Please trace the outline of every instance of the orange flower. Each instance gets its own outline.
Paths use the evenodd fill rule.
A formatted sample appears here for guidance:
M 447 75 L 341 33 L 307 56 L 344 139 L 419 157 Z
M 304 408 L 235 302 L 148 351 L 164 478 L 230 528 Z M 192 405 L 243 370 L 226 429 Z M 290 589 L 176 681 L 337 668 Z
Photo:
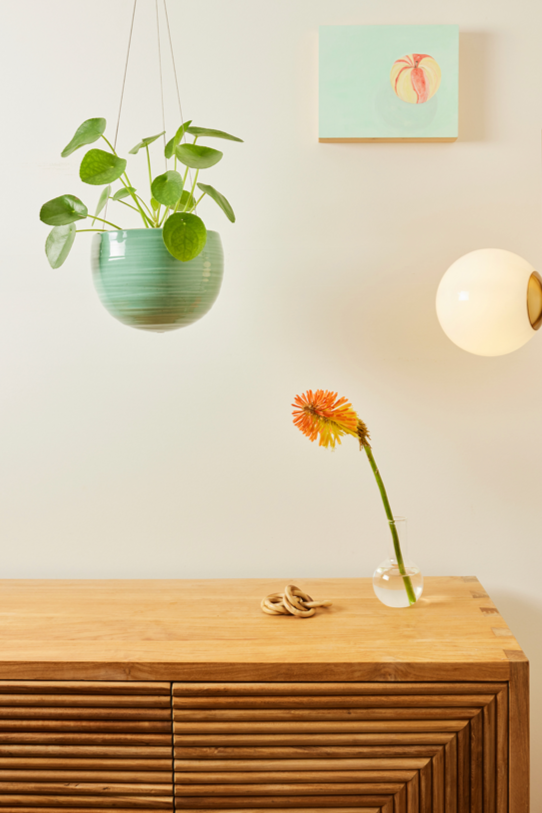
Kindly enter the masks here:
M 294 423 L 312 442 L 319 437 L 319 446 L 335 448 L 336 443 L 341 443 L 340 438 L 346 434 L 358 437 L 358 418 L 351 405 L 345 397 L 338 398 L 338 394 L 330 391 L 318 390 L 314 392 L 309 390 L 300 396 L 295 396 L 294 411 Z

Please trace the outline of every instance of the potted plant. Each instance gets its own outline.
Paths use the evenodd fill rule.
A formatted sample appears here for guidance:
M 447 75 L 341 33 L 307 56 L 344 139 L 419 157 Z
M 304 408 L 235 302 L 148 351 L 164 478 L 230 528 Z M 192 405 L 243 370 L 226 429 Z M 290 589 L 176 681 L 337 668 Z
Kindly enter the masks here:
M 105 118 L 91 118 L 82 124 L 60 155 L 67 157 L 80 148 L 103 139 L 109 150 L 93 148 L 85 153 L 79 169 L 80 180 L 92 186 L 103 186 L 94 215 L 90 215 L 86 205 L 74 195 L 65 194 L 48 201 L 41 207 L 40 220 L 53 227 L 46 240 L 46 254 L 52 268 L 58 268 L 65 262 L 78 232 L 95 232 L 92 248 L 92 264 L 94 283 L 103 304 L 111 314 L 125 324 L 141 329 L 164 331 L 188 325 L 200 318 L 209 310 L 219 293 L 223 272 L 223 253 L 219 233 L 207 230 L 196 208 L 204 197 L 209 197 L 219 206 L 231 222 L 235 222 L 235 215 L 229 201 L 212 186 L 198 181 L 200 171 L 212 167 L 222 159 L 223 152 L 197 143 L 201 137 L 241 142 L 242 140 L 223 131 L 193 126 L 191 121 L 184 122 L 165 146 L 166 163 L 173 159 L 173 168 L 153 177 L 149 146 L 165 133 L 142 139 L 128 154 L 146 153 L 149 181 L 149 196 L 146 200 L 131 183 L 126 171 L 127 160 L 119 156 L 105 134 L 106 122 Z M 142 220 L 143 228 L 126 229 L 100 216 L 110 201 L 119 207 L 128 207 L 136 211 Z M 90 228 L 77 229 L 76 224 L 90 218 Z M 187 133 L 195 138 L 192 143 L 185 143 Z M 194 171 L 193 181 L 188 184 L 190 170 Z

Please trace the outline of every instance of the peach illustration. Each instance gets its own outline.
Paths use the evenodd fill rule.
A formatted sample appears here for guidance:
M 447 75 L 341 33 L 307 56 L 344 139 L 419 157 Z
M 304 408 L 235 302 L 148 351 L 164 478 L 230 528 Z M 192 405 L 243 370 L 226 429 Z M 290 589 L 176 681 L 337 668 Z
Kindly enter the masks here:
M 441 79 L 441 72 L 438 63 L 430 56 L 426 54 L 418 54 L 414 53 L 400 58 L 393 64 L 390 75 L 391 84 L 397 96 L 404 101 L 413 104 L 420 104 L 429 100 L 438 90 Z

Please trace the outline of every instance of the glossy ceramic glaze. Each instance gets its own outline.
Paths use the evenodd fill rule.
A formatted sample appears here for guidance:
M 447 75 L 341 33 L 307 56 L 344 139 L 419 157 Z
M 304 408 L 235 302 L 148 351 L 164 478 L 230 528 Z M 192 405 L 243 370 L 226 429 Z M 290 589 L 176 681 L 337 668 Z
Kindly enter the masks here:
M 134 328 L 162 332 L 177 329 L 191 324 L 206 314 L 214 303 L 220 290 L 223 274 L 223 252 L 219 233 L 212 231 L 207 232 L 207 244 L 199 256 L 188 262 L 178 261 L 168 252 L 163 242 L 161 229 L 136 229 L 103 232 L 94 236 L 91 259 L 94 283 L 103 304 L 110 314 L 123 323 Z

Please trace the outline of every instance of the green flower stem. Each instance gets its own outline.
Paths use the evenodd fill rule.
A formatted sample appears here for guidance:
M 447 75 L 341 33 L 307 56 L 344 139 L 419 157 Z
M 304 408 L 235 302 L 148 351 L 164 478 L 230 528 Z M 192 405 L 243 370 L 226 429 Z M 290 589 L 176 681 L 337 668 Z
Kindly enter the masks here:
M 122 227 L 118 226 L 113 223 L 109 221 L 94 215 L 93 217 L 93 221 L 97 220 L 111 226 L 115 229 L 118 230 L 122 230 Z
M 162 219 L 158 224 L 159 229 L 162 226 L 168 215 L 170 207 L 166 207 Z
M 399 571 L 403 577 L 405 588 L 410 606 L 416 602 L 416 598 L 410 576 L 407 575 L 402 555 L 397 531 L 384 484 L 379 471 L 370 446 L 364 444 L 363 447 L 369 460 L 372 469 L 379 489 L 386 514 L 389 524 Z
M 194 206 L 197 207 L 197 206 L 201 201 L 205 195 L 206 193 L 207 192 L 203 192 L 199 199 L 196 201 L 195 202 Z
M 115 202 L 126 206 L 134 211 L 139 214 L 140 214 L 140 210 L 125 201 L 121 199 L 117 199 Z

